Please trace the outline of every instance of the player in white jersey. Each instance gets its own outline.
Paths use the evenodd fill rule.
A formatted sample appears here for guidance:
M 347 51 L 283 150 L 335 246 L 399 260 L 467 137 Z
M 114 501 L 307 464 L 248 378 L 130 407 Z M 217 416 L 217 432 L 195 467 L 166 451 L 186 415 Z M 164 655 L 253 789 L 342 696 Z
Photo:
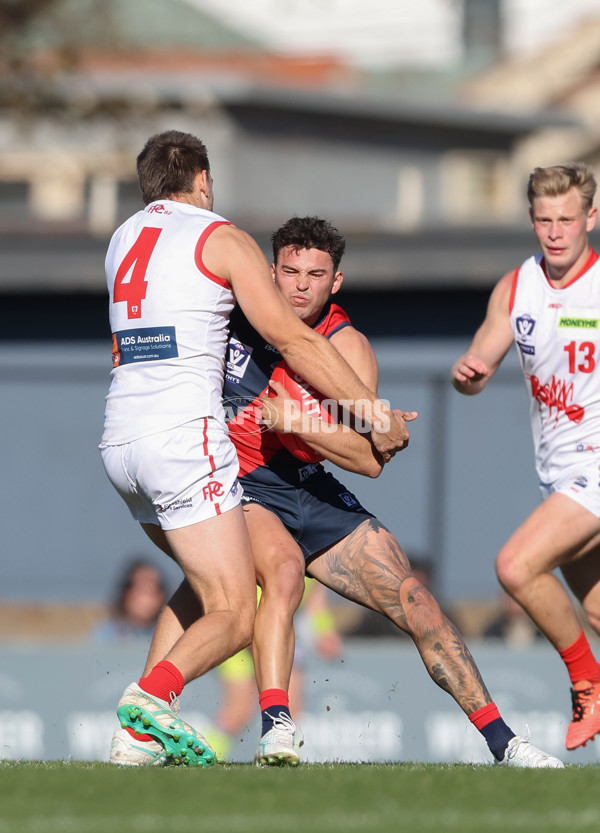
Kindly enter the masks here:
M 570 471 L 591 465 L 597 470 L 600 463 L 600 384 L 594 370 L 600 354 L 600 262 L 596 253 L 592 249 L 576 280 L 561 288 L 553 285 L 546 277 L 541 254 L 530 258 L 514 273 L 510 315 L 512 331 L 527 384 L 537 472 L 541 486 L 549 488 Z M 575 488 L 579 501 L 600 517 L 599 497 L 582 488 Z
M 567 732 L 566 745 L 569 750 L 584 745 L 600 731 L 600 670 L 566 589 L 552 571 L 559 566 L 570 589 L 582 605 L 590 625 L 600 634 L 600 381 L 597 364 L 600 359 L 600 263 L 587 238 L 596 223 L 597 209 L 592 205 L 597 185 L 591 170 L 580 162 L 534 169 L 528 182 L 531 222 L 542 252 L 502 277 L 491 294 L 485 319 L 467 352 L 455 362 L 452 372 L 453 385 L 463 394 L 478 394 L 492 377 L 514 341 L 517 348 L 530 397 L 530 410 L 536 462 L 543 501 L 503 546 L 495 563 L 500 584 L 523 608 L 556 649 L 565 663 L 572 685 L 573 716 Z
M 274 285 L 266 259 L 251 237 L 213 213 L 212 179 L 205 145 L 195 137 L 176 130 L 150 137 L 136 162 L 145 208 L 126 221 L 113 235 L 106 259 L 114 363 L 107 403 L 101 452 L 107 475 L 151 540 L 178 563 L 201 604 L 203 616 L 190 624 L 175 645 L 161 646 L 159 636 L 153 642 L 153 655 L 162 659 L 146 667 L 141 680 L 128 686 L 117 710 L 123 732 L 145 735 L 158 749 L 142 753 L 180 763 L 206 766 L 214 761 L 214 753 L 193 728 L 176 717 L 174 703 L 186 683 L 214 667 L 250 643 L 256 606 L 255 576 L 249 538 L 240 503 L 241 489 L 237 482 L 238 461 L 224 421 L 221 400 L 229 313 L 236 301 L 263 336 L 280 350 L 290 365 L 331 398 L 350 398 L 358 411 L 366 402 L 374 443 L 387 461 L 409 441 L 405 423 L 417 414 L 390 411 L 361 381 L 326 339 L 300 323 Z M 121 744 L 117 735 L 110 758 L 119 763 Z

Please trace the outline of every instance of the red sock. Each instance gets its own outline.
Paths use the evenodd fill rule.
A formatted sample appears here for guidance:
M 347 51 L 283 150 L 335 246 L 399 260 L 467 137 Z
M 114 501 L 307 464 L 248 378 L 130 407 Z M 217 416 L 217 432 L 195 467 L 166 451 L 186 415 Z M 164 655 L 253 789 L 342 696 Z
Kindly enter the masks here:
M 565 663 L 572 683 L 578 682 L 582 680 L 586 680 L 595 683 L 600 683 L 600 668 L 592 652 L 588 641 L 582 629 L 578 637 L 573 644 L 558 652 Z
M 139 678 L 139 687 L 151 695 L 170 702 L 172 691 L 177 697 L 181 692 L 184 685 L 183 677 L 181 673 L 173 664 L 168 661 L 162 661 L 157 664 L 146 677 Z M 144 733 L 138 734 L 130 727 L 125 727 L 125 730 L 137 741 L 147 742 L 155 740 L 151 735 Z
M 489 723 L 501 717 L 496 704 L 492 702 L 479 709 L 468 716 L 470 720 L 479 731 Z
M 501 717 L 495 702 L 491 702 L 468 716 L 473 725 L 479 730 L 485 739 L 488 747 L 494 756 L 496 760 L 503 760 L 508 745 L 510 741 L 515 735 L 514 733 Z
M 261 711 L 264 711 L 275 706 L 286 706 L 289 710 L 289 697 L 287 692 L 282 689 L 267 689 L 259 693 L 259 703 Z
M 152 696 L 165 700 L 168 703 L 171 699 L 171 694 L 178 696 L 181 692 L 184 686 L 184 680 L 183 676 L 177 667 L 167 660 L 157 663 L 148 675 L 139 679 L 139 687 Z

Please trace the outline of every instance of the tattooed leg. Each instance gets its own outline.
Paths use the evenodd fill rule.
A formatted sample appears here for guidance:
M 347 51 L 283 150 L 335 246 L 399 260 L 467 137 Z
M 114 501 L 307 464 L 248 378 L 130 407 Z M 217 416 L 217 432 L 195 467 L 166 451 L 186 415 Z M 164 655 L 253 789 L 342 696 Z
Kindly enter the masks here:
M 327 551 L 311 561 L 308 570 L 309 574 L 342 596 L 382 614 L 411 636 L 433 681 L 452 696 L 467 715 L 490 703 L 491 699 L 472 656 L 457 629 L 443 613 L 433 595 L 414 577 L 407 557 L 392 534 L 377 519 L 369 519 Z

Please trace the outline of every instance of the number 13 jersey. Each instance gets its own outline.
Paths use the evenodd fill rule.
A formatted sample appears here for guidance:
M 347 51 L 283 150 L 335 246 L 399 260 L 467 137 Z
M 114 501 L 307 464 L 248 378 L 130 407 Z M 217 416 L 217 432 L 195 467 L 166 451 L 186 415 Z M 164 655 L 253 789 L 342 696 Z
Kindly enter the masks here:
M 113 343 L 113 366 L 106 406 L 102 445 L 118 445 L 203 417 L 214 417 L 225 426 L 222 392 L 229 317 L 234 305 L 233 292 L 228 282 L 209 271 L 203 263 L 203 244 L 214 229 L 228 221 L 212 212 L 179 201 L 161 200 L 152 203 L 126 221 L 112 236 L 105 262 Z
M 510 320 L 530 399 L 530 413 L 535 449 L 536 467 L 541 484 L 550 484 L 567 469 L 595 455 L 600 459 L 600 379 L 597 365 L 600 358 L 600 264 L 597 253 L 592 252 L 580 273 L 562 288 L 555 288 L 546 276 L 541 255 L 529 258 L 514 274 L 510 302 Z

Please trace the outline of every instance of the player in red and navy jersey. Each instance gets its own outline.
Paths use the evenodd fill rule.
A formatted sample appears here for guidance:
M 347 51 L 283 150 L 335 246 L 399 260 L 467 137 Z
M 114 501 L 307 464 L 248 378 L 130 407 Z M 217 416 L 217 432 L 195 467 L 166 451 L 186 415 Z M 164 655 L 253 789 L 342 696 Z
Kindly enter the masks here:
M 600 632 L 600 387 L 597 364 L 600 353 L 600 260 L 589 244 L 588 236 L 596 224 L 597 209 L 592 205 L 597 186 L 592 170 L 580 162 L 535 169 L 529 177 L 528 190 L 531 222 L 542 251 L 502 277 L 491 294 L 486 317 L 467 352 L 456 361 L 452 373 L 453 384 L 462 394 L 478 394 L 492 377 L 515 342 L 530 396 L 530 415 L 542 502 L 508 540 L 497 557 L 496 572 L 503 587 L 522 607 L 564 660 L 572 685 L 573 716 L 565 738 L 568 750 L 583 746 L 600 731 L 600 669 L 567 591 L 553 572 L 558 566 L 575 597 L 580 601 L 591 627 Z
M 388 410 L 321 335 L 301 324 L 273 285 L 267 260 L 250 236 L 213 212 L 213 187 L 206 147 L 198 138 L 175 130 L 150 137 L 136 162 L 145 208 L 126 220 L 112 236 L 105 261 L 113 346 L 113 368 L 106 404 L 101 456 L 108 478 L 152 541 L 179 564 L 203 614 L 191 621 L 179 639 L 165 647 L 156 639 L 142 679 L 128 686 L 117 709 L 121 727 L 114 740 L 110 759 L 116 763 L 133 764 L 166 756 L 180 764 L 209 765 L 215 756 L 200 735 L 176 716 L 170 704 L 188 683 L 250 643 L 256 607 L 256 589 L 251 547 L 240 501 L 237 458 L 227 430 L 221 401 L 229 316 L 236 301 L 268 340 L 277 346 L 293 368 L 334 395 L 370 404 L 372 439 L 386 459 L 407 444 L 408 431 L 401 413 Z M 148 755 L 132 748 L 129 739 L 142 726 L 156 748 Z
M 413 575 L 408 559 L 395 538 L 360 502 L 319 463 L 298 461 L 284 446 L 285 436 L 272 431 L 260 432 L 259 415 L 280 429 L 285 423 L 288 395 L 282 386 L 269 381 L 271 373 L 282 357 L 248 325 L 239 310 L 232 318 L 224 398 L 226 406 L 238 411 L 229 421 L 230 433 L 238 453 L 244 505 L 262 595 L 255 622 L 253 651 L 262 717 L 262 737 L 254 760 L 261 765 L 297 764 L 299 756 L 294 744 L 295 725 L 289 710 L 288 689 L 294 650 L 293 616 L 302 598 L 304 572 L 345 597 L 381 613 L 411 635 L 434 682 L 449 692 L 484 736 L 495 760 L 511 766 L 558 767 L 563 765 L 518 736 L 503 722 L 459 633 L 442 612 L 432 595 Z M 272 277 L 303 323 L 325 334 L 368 386 L 378 389 L 378 364 L 368 340 L 352 326 L 346 313 L 333 300 L 344 278 L 339 266 L 346 243 L 334 226 L 317 217 L 292 218 L 273 234 Z M 340 423 L 335 431 L 317 419 L 306 421 L 299 412 L 285 426 L 318 454 L 344 468 L 377 477 L 383 463 L 368 436 Z M 269 386 L 278 392 L 274 399 L 266 390 Z
M 258 334 L 238 313 L 232 320 L 224 402 L 232 438 L 239 454 L 244 511 L 251 539 L 257 576 L 262 592 L 255 622 L 253 650 L 263 725 L 255 761 L 260 765 L 295 765 L 300 760 L 295 745 L 295 727 L 289 708 L 288 689 L 294 654 L 293 615 L 301 602 L 305 573 L 347 598 L 383 614 L 412 637 L 433 681 L 450 694 L 484 737 L 495 760 L 507 766 L 561 768 L 562 763 L 515 734 L 502 719 L 459 632 L 444 615 L 432 595 L 415 576 L 405 554 L 392 534 L 340 483 L 320 463 L 300 461 L 285 448 L 286 438 L 275 430 L 265 431 L 264 420 L 275 429 L 284 428 L 316 453 L 347 469 L 376 477 L 384 463 L 369 437 L 344 420 L 332 426 L 316 418 L 306 420 L 300 412 L 288 419 L 290 397 L 282 385 L 271 380 L 271 374 L 281 360 L 280 352 Z M 273 234 L 273 280 L 306 329 L 320 328 L 367 386 L 377 390 L 378 370 L 375 355 L 367 339 L 352 326 L 344 311 L 331 301 L 344 280 L 339 265 L 346 242 L 328 222 L 317 217 L 294 218 Z M 155 638 L 163 646 L 177 642 L 188 623 L 202 613 L 184 585 L 160 618 Z

